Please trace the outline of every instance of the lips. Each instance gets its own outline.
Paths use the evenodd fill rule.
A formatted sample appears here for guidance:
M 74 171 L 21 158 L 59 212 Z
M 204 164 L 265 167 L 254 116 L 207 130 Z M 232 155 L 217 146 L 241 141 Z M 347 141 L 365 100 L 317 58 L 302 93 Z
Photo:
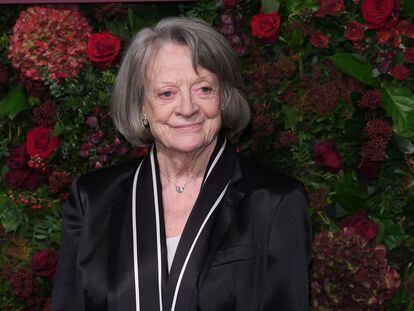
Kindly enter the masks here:
M 197 128 L 201 126 L 202 122 L 196 122 L 198 123 L 194 123 L 178 125 L 173 126 L 174 128 L 181 129 L 188 129 Z

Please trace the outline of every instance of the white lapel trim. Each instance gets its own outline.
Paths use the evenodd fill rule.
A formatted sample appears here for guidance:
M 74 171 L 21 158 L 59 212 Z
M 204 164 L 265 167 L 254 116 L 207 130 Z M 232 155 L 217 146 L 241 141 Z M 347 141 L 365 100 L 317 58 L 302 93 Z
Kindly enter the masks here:
M 159 211 L 158 192 L 157 185 L 155 168 L 154 153 L 154 147 L 153 147 L 150 154 L 151 160 L 152 177 L 153 187 L 154 205 L 155 209 L 156 227 L 157 244 L 158 278 L 158 291 L 159 297 L 160 311 L 164 310 L 163 309 L 162 294 L 162 286 L 161 282 L 162 278 L 161 259 L 161 241 L 160 226 Z
M 175 309 L 177 298 L 178 293 L 184 273 L 193 250 L 197 242 L 200 235 L 211 215 L 214 211 L 220 202 L 224 195 L 227 189 L 230 182 L 231 181 L 229 181 L 226 186 L 217 199 L 204 220 L 195 238 L 187 255 L 184 263 L 180 272 L 180 274 L 175 288 L 171 311 L 174 311 Z
M 142 166 L 143 161 L 142 160 L 135 174 L 133 183 L 132 200 L 132 213 L 133 247 L 134 270 L 135 289 L 135 293 L 136 311 L 140 311 L 140 302 L 139 291 L 138 266 L 137 245 L 137 241 L 136 218 L 136 193 L 137 181 L 141 166 Z
M 151 149 L 150 154 L 152 177 L 156 225 L 158 273 L 158 288 L 160 311 L 163 311 L 162 296 L 162 286 L 161 282 L 162 278 L 161 259 L 161 241 L 160 226 L 159 211 L 158 192 L 156 178 L 154 154 L 154 145 Z M 137 240 L 136 209 L 136 192 L 138 176 L 144 159 L 140 164 L 134 176 L 132 196 L 132 222 L 134 266 L 135 295 L 136 311 L 140 311 L 139 279 L 138 267 Z M 229 181 L 213 205 L 203 222 L 194 239 L 180 272 L 175 288 L 171 311 L 174 311 L 176 305 L 178 293 L 185 270 L 197 241 L 210 217 L 222 199 L 231 181 Z M 210 174 L 223 153 L 227 143 L 226 137 L 222 146 L 216 156 L 210 167 L 203 184 L 204 185 Z

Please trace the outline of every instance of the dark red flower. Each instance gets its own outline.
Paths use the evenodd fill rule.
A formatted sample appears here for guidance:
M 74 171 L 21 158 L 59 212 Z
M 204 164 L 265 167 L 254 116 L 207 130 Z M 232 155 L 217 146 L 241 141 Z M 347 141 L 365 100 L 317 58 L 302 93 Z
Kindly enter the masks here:
M 366 108 L 372 110 L 374 110 L 378 108 L 381 104 L 381 93 L 377 90 L 368 90 L 363 93 L 359 106 L 361 108 Z
M 385 158 L 385 153 L 388 143 L 388 141 L 382 138 L 372 138 L 374 139 L 369 139 L 363 143 L 360 153 L 361 156 L 370 160 L 370 161 L 379 162 L 383 161 Z
M 51 193 L 55 194 L 64 191 L 66 191 L 72 181 L 72 177 L 69 173 L 62 170 L 55 170 L 50 174 L 49 179 L 49 189 Z
M 325 170 L 330 172 L 335 173 L 342 169 L 342 160 L 341 155 L 337 149 L 335 142 L 331 141 L 323 141 L 318 143 L 314 144 L 312 154 L 312 159 L 315 161 L 316 165 Z
M 323 34 L 321 31 L 316 31 L 311 34 L 310 44 L 311 43 L 313 47 L 320 48 L 327 48 L 329 44 L 330 38 L 330 36 L 328 35 Z
M 238 2 L 238 0 L 223 0 L 223 4 L 226 6 L 235 6 Z
M 390 73 L 393 78 L 397 80 L 405 80 L 410 76 L 410 72 L 408 68 L 406 66 L 402 65 L 396 65 L 398 66 L 394 66 L 391 70 Z
M 368 121 L 364 131 L 366 135 L 367 135 L 369 139 L 377 139 L 379 138 L 388 141 L 391 139 L 393 133 L 392 126 L 386 121 L 382 119 L 374 119 Z
M 13 190 L 20 188 L 23 188 L 24 186 L 25 181 L 29 174 L 29 170 L 16 169 L 12 169 L 6 173 L 6 182 L 8 187 Z
M 106 69 L 112 66 L 117 60 L 120 53 L 121 47 L 119 38 L 107 32 L 102 33 L 95 33 L 90 36 L 88 43 L 87 50 L 87 54 L 88 58 L 92 63 L 96 67 L 100 69 Z
M 365 238 L 368 240 L 373 240 L 376 236 L 378 231 L 378 227 L 374 222 L 369 219 L 364 211 L 358 211 L 352 215 L 343 223 L 342 228 L 349 227 L 355 228 L 357 232 L 358 232 Z
M 264 43 L 269 44 L 273 43 L 277 40 L 281 21 L 281 17 L 278 12 L 270 13 L 264 13 L 260 12 L 251 18 L 250 23 L 252 35 L 262 40 Z
M 37 127 L 30 131 L 26 135 L 26 148 L 29 155 L 33 156 L 37 155 L 42 158 L 47 158 L 52 155 L 55 150 L 59 144 L 59 139 L 53 135 L 53 131 L 49 128 Z
M 365 30 L 364 25 L 359 23 L 355 21 L 351 21 L 353 22 L 348 23 L 345 30 L 344 35 L 345 38 L 351 41 L 356 41 L 360 40 L 364 38 L 364 34 Z
M 384 26 L 389 17 L 394 13 L 394 15 L 397 15 L 399 11 L 399 6 L 397 5 L 395 0 L 363 0 L 361 7 L 361 12 L 366 26 L 370 29 L 378 29 Z
M 39 173 L 33 170 L 29 169 L 12 169 L 6 173 L 6 182 L 8 187 L 13 190 L 18 189 L 26 189 L 31 190 L 37 188 L 42 180 L 42 178 Z
M 6 160 L 6 164 L 11 168 L 14 169 L 19 169 L 27 167 L 27 162 L 30 158 L 27 153 L 26 150 L 25 145 L 18 145 L 11 148 L 9 156 Z
M 33 278 L 30 272 L 22 268 L 10 276 L 9 281 L 15 295 L 20 298 L 25 299 L 29 298 L 33 292 L 35 287 L 35 283 Z
M 342 12 L 343 12 L 345 8 L 343 0 L 318 0 L 316 1 L 319 6 L 319 7 L 315 14 L 318 17 L 324 17 L 327 15 L 333 16 L 337 16 Z
M 43 249 L 34 254 L 29 265 L 31 270 L 34 275 L 39 276 L 45 277 L 51 279 L 52 279 L 54 275 L 56 270 L 57 262 L 58 257 L 56 251 L 52 249 Z
M 52 127 L 54 126 L 56 122 L 57 114 L 56 106 L 51 101 L 47 101 L 35 107 L 32 110 L 32 119 L 35 126 L 40 127 Z
M 404 61 L 407 63 L 414 63 L 414 47 L 409 47 L 408 49 L 407 47 L 404 53 Z
M 10 81 L 9 80 L 10 75 L 8 70 L 6 66 L 2 63 L 0 63 L 0 85 L 5 84 L 6 84 Z

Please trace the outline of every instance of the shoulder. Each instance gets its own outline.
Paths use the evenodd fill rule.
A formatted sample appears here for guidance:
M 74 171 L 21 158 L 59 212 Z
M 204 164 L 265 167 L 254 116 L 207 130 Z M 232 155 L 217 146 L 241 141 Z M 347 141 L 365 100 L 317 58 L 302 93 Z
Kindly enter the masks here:
M 305 192 L 303 184 L 301 182 L 274 169 L 266 167 L 258 163 L 257 160 L 240 157 L 239 160 L 241 171 L 243 177 L 242 180 L 238 186 L 241 191 L 249 193 L 259 189 L 266 190 L 274 194 L 280 195 L 282 197 L 291 193 L 300 193 L 305 196 Z
M 143 159 L 137 159 L 135 160 L 126 162 L 116 165 L 99 169 L 86 173 L 82 175 L 77 178 L 77 183 L 79 188 L 86 191 L 91 189 L 99 191 L 102 190 L 107 190 L 111 187 L 118 185 L 122 185 L 126 181 L 132 180 L 133 176 L 135 172 L 142 160 Z

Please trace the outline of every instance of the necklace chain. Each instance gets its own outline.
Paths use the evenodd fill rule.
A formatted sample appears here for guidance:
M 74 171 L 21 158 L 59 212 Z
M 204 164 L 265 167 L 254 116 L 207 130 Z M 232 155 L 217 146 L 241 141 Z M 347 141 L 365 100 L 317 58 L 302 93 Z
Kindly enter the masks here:
M 175 184 L 175 188 L 177 193 L 183 193 L 185 189 L 185 188 L 196 176 L 197 175 L 192 175 L 184 185 L 181 185 Z M 160 170 L 161 174 L 166 177 L 170 184 L 171 183 L 175 183 L 173 179 L 172 179 Z

